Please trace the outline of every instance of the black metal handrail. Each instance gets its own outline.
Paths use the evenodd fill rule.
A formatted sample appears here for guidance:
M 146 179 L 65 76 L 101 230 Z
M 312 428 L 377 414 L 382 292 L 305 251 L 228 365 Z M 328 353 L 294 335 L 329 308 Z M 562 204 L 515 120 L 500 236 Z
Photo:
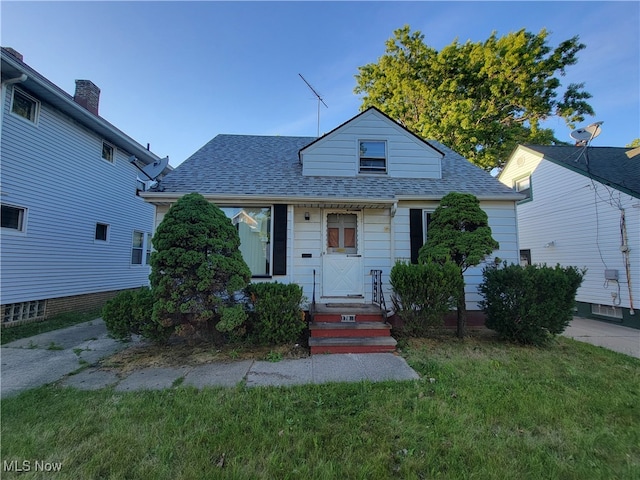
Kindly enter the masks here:
M 315 296 L 316 284 L 316 271 L 317 270 L 313 269 L 313 281 L 312 298 L 312 302 L 310 308 L 310 312 L 309 312 L 312 319 L 315 312 L 316 302 Z
M 382 287 L 382 270 L 371 270 L 372 282 L 372 303 L 380 307 L 383 313 L 385 320 L 387 319 L 387 311 L 386 304 Z

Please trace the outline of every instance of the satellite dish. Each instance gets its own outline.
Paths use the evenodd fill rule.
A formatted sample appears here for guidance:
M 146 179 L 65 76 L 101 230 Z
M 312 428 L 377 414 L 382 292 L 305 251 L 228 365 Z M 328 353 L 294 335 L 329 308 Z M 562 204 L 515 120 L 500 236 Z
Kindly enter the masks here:
M 169 156 L 163 158 L 145 166 L 140 170 L 151 180 L 155 180 L 163 171 L 168 165 L 169 161 Z
M 589 125 L 584 128 L 577 129 L 571 132 L 570 136 L 580 144 L 586 144 L 590 141 L 598 136 L 601 132 L 601 128 L 600 126 L 604 122 L 600 121 Z

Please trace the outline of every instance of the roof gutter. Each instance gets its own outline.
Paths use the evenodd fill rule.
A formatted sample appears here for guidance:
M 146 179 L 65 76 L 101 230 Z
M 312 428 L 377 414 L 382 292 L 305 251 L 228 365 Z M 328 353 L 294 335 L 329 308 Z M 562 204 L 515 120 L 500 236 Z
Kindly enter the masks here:
M 474 195 L 479 201 L 518 201 L 527 198 L 523 195 L 515 192 L 510 194 L 509 193 L 497 195 Z M 442 199 L 444 195 L 422 195 L 418 196 L 414 195 L 398 195 L 396 197 L 398 201 L 438 201 Z
M 285 197 L 279 196 L 245 195 L 213 194 L 203 194 L 204 198 L 214 203 L 227 204 L 241 202 L 267 203 L 310 204 L 334 204 L 338 203 L 388 206 L 397 209 L 399 201 L 440 201 L 443 196 L 431 195 L 416 196 L 412 195 L 400 195 L 393 198 L 381 198 L 377 199 L 360 197 L 319 197 L 297 196 Z M 148 192 L 139 192 L 140 197 L 151 203 L 174 203 L 183 196 L 191 192 Z M 497 196 L 499 195 L 475 196 L 482 201 L 517 201 L 526 198 L 521 194 L 514 193 Z
M 296 196 L 287 197 L 277 196 L 245 195 L 213 194 L 203 194 L 204 198 L 215 203 L 223 203 L 227 204 L 240 201 L 272 203 L 307 204 L 314 204 L 312 203 L 325 204 L 347 203 L 356 204 L 371 204 L 392 206 L 397 201 L 393 198 L 385 199 L 328 197 L 318 197 Z M 139 196 L 151 203 L 173 203 L 185 195 L 192 192 L 173 192 L 169 193 L 161 192 L 140 192 Z

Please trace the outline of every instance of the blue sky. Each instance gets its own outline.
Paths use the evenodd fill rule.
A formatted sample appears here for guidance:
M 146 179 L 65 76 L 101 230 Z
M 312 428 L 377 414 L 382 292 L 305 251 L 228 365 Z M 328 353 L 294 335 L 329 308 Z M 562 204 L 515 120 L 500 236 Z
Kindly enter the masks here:
M 523 28 L 537 34 L 543 27 L 550 31 L 549 44 L 553 47 L 577 34 L 587 48 L 579 53 L 579 60 L 561 79 L 563 85 L 583 81 L 596 115 L 577 127 L 603 120 L 602 134 L 591 143 L 596 146 L 623 146 L 640 136 L 640 3 L 636 1 L 614 2 L 269 2 L 0 2 L 2 45 L 22 52 L 25 62 L 72 95 L 76 79 L 89 79 L 101 88 L 100 115 L 163 158 L 167 154 L 175 167 L 219 133 L 316 136 L 317 130 L 317 99 L 300 78 L 301 73 L 321 95 L 329 108 L 320 107 L 320 134 L 327 132 L 358 113 L 361 99 L 353 93 L 358 67 L 378 60 L 394 30 L 406 25 L 425 34 L 425 43 L 438 50 L 454 41 L 484 41 L 494 30 L 500 36 Z M 551 119 L 546 126 L 554 129 L 558 138 L 570 141 L 569 130 L 562 120 Z

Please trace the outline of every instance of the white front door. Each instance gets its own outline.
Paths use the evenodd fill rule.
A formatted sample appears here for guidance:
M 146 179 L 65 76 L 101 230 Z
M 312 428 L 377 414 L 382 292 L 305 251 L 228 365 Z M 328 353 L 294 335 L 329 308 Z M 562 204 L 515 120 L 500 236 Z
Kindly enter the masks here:
M 323 215 L 324 237 L 322 282 L 323 286 L 322 296 L 327 297 L 363 297 L 363 260 L 361 254 L 362 243 L 360 226 L 361 222 L 360 212 L 354 212 L 330 210 L 325 210 Z

